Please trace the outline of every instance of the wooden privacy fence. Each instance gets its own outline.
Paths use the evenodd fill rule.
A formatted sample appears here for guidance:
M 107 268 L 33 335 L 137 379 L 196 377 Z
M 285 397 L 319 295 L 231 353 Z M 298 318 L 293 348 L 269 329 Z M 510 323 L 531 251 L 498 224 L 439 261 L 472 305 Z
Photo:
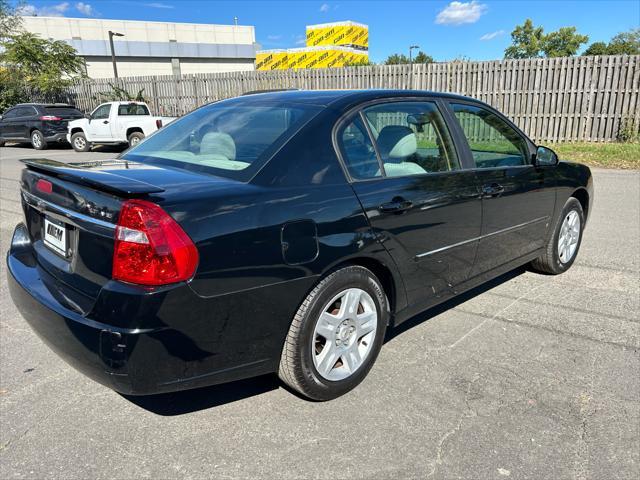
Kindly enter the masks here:
M 413 65 L 375 66 L 326 69 L 291 70 L 265 72 L 259 71 L 186 75 L 87 80 L 70 87 L 65 98 L 87 112 L 105 99 L 99 93 L 111 91 L 110 84 L 119 86 L 134 96 L 140 89 L 156 114 L 163 115 L 182 115 L 203 104 L 257 90 L 289 88 L 308 89 L 415 89 L 457 93 L 479 99 L 495 107 L 510 118 L 534 139 L 540 141 L 611 141 L 616 139 L 624 125 L 633 125 L 636 130 L 640 124 L 640 55 L 609 56 L 506 60 L 479 62 L 456 62 Z

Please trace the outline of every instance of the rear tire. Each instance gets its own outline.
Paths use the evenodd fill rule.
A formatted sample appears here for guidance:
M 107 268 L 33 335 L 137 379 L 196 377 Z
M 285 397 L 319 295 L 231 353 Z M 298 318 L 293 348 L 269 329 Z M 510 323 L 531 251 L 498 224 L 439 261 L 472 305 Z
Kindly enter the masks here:
M 37 150 L 43 150 L 47 149 L 47 143 L 42 133 L 38 130 L 34 130 L 31 134 L 31 143 L 33 148 Z
M 129 135 L 128 140 L 129 148 L 130 148 L 136 145 L 145 138 L 144 134 L 140 132 L 134 132 Z
M 555 275 L 563 273 L 571 267 L 577 257 L 581 244 L 584 227 L 584 213 L 580 202 L 575 198 L 571 197 L 566 202 L 561 213 L 558 218 L 554 227 L 553 233 L 547 245 L 544 253 L 539 257 L 531 262 L 532 269 L 538 272 Z
M 366 376 L 373 365 L 382 345 L 390 314 L 388 301 L 380 282 L 372 272 L 362 266 L 349 266 L 329 273 L 308 295 L 299 308 L 293 320 L 282 351 L 278 375 L 284 383 L 304 396 L 317 401 L 326 401 L 344 394 L 356 387 Z
M 87 140 L 85 135 L 81 132 L 76 132 L 71 137 L 71 144 L 73 148 L 76 152 L 88 152 L 91 148 L 91 144 Z

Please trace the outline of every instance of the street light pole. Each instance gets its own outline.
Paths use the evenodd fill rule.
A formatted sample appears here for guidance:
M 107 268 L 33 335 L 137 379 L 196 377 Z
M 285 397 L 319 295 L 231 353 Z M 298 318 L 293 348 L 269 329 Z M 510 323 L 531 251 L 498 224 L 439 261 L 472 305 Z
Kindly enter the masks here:
M 113 69 L 115 78 L 118 78 L 117 66 L 116 63 L 113 38 L 114 36 L 121 37 L 125 35 L 123 34 L 111 31 L 108 31 L 110 47 L 112 60 Z
M 421 48 L 417 45 L 411 45 L 409 48 L 409 62 L 412 66 L 412 51 L 415 49 Z

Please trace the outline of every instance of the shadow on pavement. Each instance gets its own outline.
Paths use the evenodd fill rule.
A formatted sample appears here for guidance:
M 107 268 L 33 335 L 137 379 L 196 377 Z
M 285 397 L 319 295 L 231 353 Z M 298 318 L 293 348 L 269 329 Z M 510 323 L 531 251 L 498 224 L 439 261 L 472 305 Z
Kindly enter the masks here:
M 145 396 L 133 396 L 121 395 L 126 399 L 140 407 L 153 413 L 163 416 L 176 416 L 219 406 L 271 391 L 280 387 L 281 385 L 276 375 L 265 375 L 214 386 L 178 392 Z
M 526 267 L 521 267 L 504 274 L 490 281 L 457 296 L 441 304 L 422 312 L 411 318 L 394 328 L 387 330 L 385 343 L 389 342 L 414 327 L 434 317 L 492 289 L 517 277 L 526 272 Z
M 164 394 L 145 396 L 133 396 L 121 395 L 126 399 L 140 407 L 153 413 L 164 416 L 176 416 L 223 405 L 268 392 L 283 387 L 300 398 L 304 398 L 296 392 L 291 391 L 280 382 L 277 376 L 272 374 L 209 387 Z M 399 326 L 387 331 L 386 343 L 392 340 L 416 326 L 440 314 L 519 276 L 525 272 L 527 268 L 521 267 L 499 277 L 428 310 L 422 312 L 406 321 Z

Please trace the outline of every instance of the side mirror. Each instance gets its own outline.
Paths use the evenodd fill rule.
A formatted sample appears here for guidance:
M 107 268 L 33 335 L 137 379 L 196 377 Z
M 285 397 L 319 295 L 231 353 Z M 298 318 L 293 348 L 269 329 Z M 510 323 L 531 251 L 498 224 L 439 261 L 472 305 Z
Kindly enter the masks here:
M 536 151 L 535 160 L 535 166 L 553 166 L 557 165 L 559 160 L 557 155 L 554 151 L 549 148 L 543 146 L 539 146 Z

